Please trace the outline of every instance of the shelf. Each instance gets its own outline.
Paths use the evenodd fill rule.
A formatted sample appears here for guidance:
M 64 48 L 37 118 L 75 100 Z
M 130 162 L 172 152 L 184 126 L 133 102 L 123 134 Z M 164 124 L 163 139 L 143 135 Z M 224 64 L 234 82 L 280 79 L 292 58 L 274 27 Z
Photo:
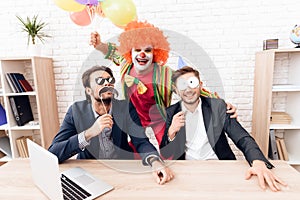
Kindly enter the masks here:
M 40 128 L 40 126 L 38 125 L 26 125 L 22 126 L 14 126 L 9 129 L 13 130 L 39 130 Z
M 7 130 L 8 129 L 8 125 L 6 124 L 2 124 L 4 125 L 0 125 L 0 130 Z
M 265 50 L 265 52 L 269 51 L 267 52 L 282 53 L 290 53 L 297 52 L 295 53 L 300 52 L 300 49 L 298 48 L 291 48 L 289 49 L 275 49 Z
M 300 126 L 299 125 L 289 124 L 270 124 L 269 130 L 270 129 L 282 129 L 289 130 L 287 129 L 291 130 L 295 130 L 300 129 Z
M 8 156 L 5 156 L 0 158 L 0 162 L 7 162 L 12 160 L 12 158 Z
M 4 126 L 0 126 L 0 130 L 4 130 L 9 140 L 11 153 L 11 158 L 14 159 L 20 157 L 16 140 L 23 136 L 30 136 L 39 141 L 42 146 L 47 150 L 50 146 L 55 135 L 59 131 L 59 126 L 56 91 L 53 67 L 53 61 L 51 58 L 30 56 L 26 56 L 22 57 L 6 57 L 0 59 L 0 95 L 4 108 L 6 111 L 6 116 L 8 124 Z M 11 106 L 12 101 L 10 99 L 12 96 L 22 98 L 28 95 L 33 116 L 32 120 L 40 123 L 37 125 L 28 125 L 32 123 L 27 123 L 22 126 L 17 126 L 16 114 L 20 114 L 22 106 L 16 107 Z M 7 73 L 19 73 L 23 75 L 25 79 L 29 81 L 30 85 L 34 88 L 34 91 L 17 93 L 17 90 L 13 90 L 6 76 Z M 5 145 L 0 144 L 0 148 Z M 22 101 L 20 104 L 25 102 Z M 10 155 L 6 153 L 5 155 Z
M 287 84 L 285 85 L 273 85 L 272 88 L 272 92 L 300 92 L 300 85 L 295 85 Z
M 294 159 L 292 155 L 289 155 L 289 159 L 288 162 L 287 160 L 288 164 L 293 165 L 300 165 L 300 163 L 299 156 L 297 159 L 296 155 Z
M 35 90 L 34 92 L 29 92 L 15 93 L 7 93 L 4 95 L 9 96 L 23 96 L 27 95 L 32 96 L 36 95 L 36 94 Z

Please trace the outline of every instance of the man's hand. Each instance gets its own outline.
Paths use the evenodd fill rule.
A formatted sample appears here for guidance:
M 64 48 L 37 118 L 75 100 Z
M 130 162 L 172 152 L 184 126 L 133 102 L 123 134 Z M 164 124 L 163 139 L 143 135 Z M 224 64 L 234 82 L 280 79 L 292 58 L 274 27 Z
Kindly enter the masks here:
M 281 190 L 280 185 L 287 186 L 287 183 L 286 183 L 278 178 L 279 177 L 275 176 L 271 170 L 267 168 L 264 162 L 259 160 L 254 160 L 252 165 L 253 166 L 249 168 L 246 173 L 245 179 L 248 180 L 254 175 L 256 175 L 258 178 L 259 184 L 261 188 L 265 190 L 266 188 L 266 184 L 269 186 L 272 191 L 276 192 Z
M 100 36 L 98 32 L 92 32 L 90 36 L 90 42 L 89 44 L 93 46 L 96 49 L 100 51 L 104 54 L 107 54 L 108 50 L 108 45 L 106 43 L 102 43 L 101 40 Z
M 167 182 L 168 182 L 174 178 L 174 172 L 173 174 L 172 170 L 165 166 L 159 161 L 155 161 L 152 163 L 153 175 L 157 183 L 161 185 Z
M 237 118 L 238 116 L 236 110 L 237 112 L 237 108 L 231 104 L 227 102 L 226 101 L 227 109 L 227 113 L 231 114 L 230 117 L 231 118 Z
M 180 129 L 182 127 L 185 125 L 185 113 L 183 111 L 179 111 L 181 112 L 176 113 L 173 117 L 171 125 L 169 128 L 168 133 L 169 138 L 172 140 L 173 140 L 173 139 L 176 135 L 176 134 Z
M 95 122 L 85 133 L 85 137 L 86 141 L 88 141 L 92 138 L 100 134 L 104 129 L 104 128 L 108 128 L 111 129 L 113 124 L 112 116 L 109 114 L 105 114 L 101 116 L 95 121 Z

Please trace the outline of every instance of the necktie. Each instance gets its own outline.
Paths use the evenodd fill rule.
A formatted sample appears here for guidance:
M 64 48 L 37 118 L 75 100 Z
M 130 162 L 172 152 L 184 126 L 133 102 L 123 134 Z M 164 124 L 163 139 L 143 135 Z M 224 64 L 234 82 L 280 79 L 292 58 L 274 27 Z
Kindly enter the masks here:
M 129 75 L 127 74 L 125 74 L 124 80 L 126 85 L 129 87 L 132 87 L 134 83 L 135 84 L 137 85 L 138 94 L 143 94 L 147 91 L 147 87 L 137 78 Z

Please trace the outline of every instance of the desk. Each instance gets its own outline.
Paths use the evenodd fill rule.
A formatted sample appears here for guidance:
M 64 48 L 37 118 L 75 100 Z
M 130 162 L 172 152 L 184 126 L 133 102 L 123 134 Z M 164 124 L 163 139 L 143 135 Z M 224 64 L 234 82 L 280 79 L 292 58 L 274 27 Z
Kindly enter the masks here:
M 136 160 L 130 161 L 121 161 L 115 160 L 111 161 L 81 160 L 69 160 L 60 165 L 60 170 L 65 170 L 71 167 L 80 166 L 99 178 L 114 186 L 115 189 L 97 199 L 117 199 L 128 200 L 142 199 L 151 199 L 155 200 L 160 199 L 181 199 L 202 199 L 206 200 L 211 199 L 223 199 L 264 200 L 283 200 L 300 199 L 300 173 L 295 170 L 284 161 L 275 161 L 271 162 L 277 167 L 273 171 L 281 178 L 290 185 L 282 191 L 275 193 L 269 190 L 263 191 L 257 184 L 257 178 L 253 177 L 249 180 L 244 180 L 244 175 L 249 166 L 245 161 L 177 161 L 171 162 L 169 166 L 176 173 L 176 178 L 172 181 L 164 185 L 160 185 L 156 184 L 150 172 L 145 173 L 144 170 L 148 171 L 149 167 L 142 166 L 141 161 Z M 35 186 L 31 177 L 29 159 L 16 159 L 0 167 L 0 199 L 10 200 L 25 199 L 31 200 L 36 199 L 40 200 L 46 198 Z M 137 173 L 127 172 L 130 171 L 136 171 Z

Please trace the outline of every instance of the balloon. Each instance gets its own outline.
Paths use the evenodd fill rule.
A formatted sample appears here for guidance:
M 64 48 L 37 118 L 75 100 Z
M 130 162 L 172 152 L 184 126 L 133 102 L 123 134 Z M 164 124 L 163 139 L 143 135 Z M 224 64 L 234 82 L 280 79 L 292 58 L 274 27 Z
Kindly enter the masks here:
M 55 4 L 62 9 L 66 11 L 77 12 L 82 11 L 85 7 L 85 5 L 80 4 L 76 2 L 73 0 L 54 0 Z
M 70 17 L 72 21 L 76 24 L 80 26 L 87 26 L 87 25 L 91 24 L 92 21 L 94 17 L 94 14 L 90 12 L 89 13 L 89 9 L 87 6 L 87 8 L 79 12 L 76 12 L 70 13 Z
M 90 5 L 94 6 L 98 5 L 98 0 L 74 0 L 77 2 L 83 5 Z
M 102 2 L 101 3 L 102 10 L 104 13 L 105 17 L 106 17 L 114 24 L 121 27 L 125 26 L 130 22 L 137 18 L 136 15 L 136 8 L 132 0 L 106 0 Z
M 115 24 L 114 25 L 121 29 L 125 29 L 126 25 L 127 24 L 123 25 L 119 25 Z M 132 21 L 137 21 L 138 20 L 137 16 L 135 16 Z

